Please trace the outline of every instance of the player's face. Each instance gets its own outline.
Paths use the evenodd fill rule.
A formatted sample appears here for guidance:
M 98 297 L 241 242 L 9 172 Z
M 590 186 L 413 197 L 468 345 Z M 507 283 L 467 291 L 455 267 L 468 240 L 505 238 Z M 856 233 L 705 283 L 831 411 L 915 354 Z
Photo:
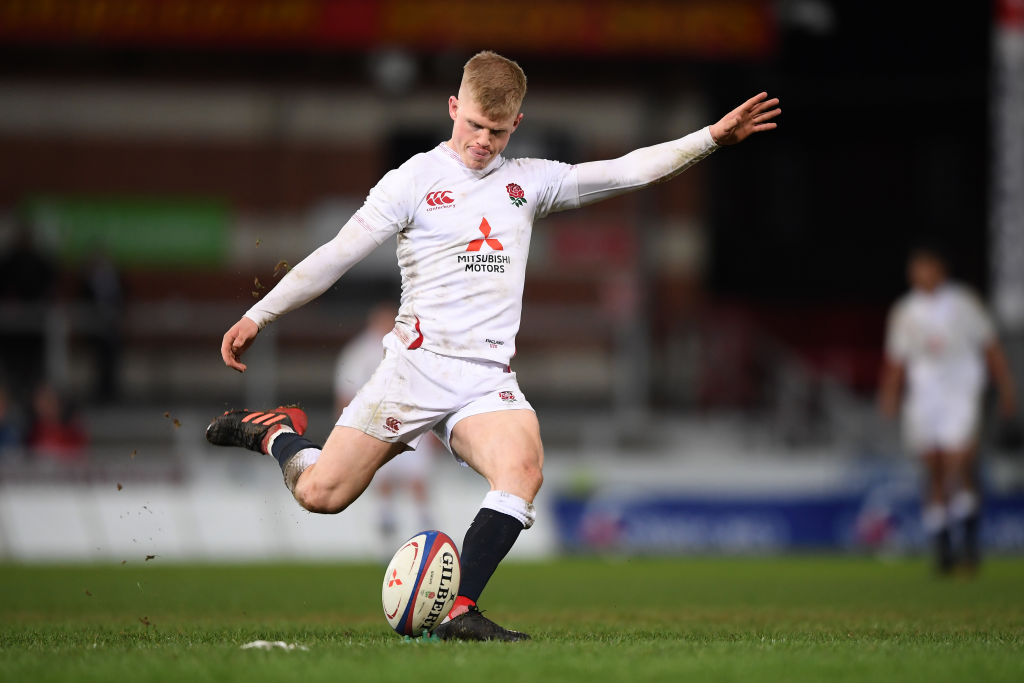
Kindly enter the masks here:
M 495 120 L 485 115 L 473 98 L 464 94 L 462 98 L 449 97 L 449 113 L 454 122 L 452 137 L 448 143 L 459 155 L 464 164 L 469 168 L 477 170 L 485 168 L 507 146 L 511 134 L 518 126 L 524 115 L 520 113 L 502 120 Z
M 945 269 L 941 261 L 927 254 L 918 254 L 911 258 L 908 269 L 908 277 L 912 286 L 916 289 L 930 292 L 935 290 L 945 279 Z

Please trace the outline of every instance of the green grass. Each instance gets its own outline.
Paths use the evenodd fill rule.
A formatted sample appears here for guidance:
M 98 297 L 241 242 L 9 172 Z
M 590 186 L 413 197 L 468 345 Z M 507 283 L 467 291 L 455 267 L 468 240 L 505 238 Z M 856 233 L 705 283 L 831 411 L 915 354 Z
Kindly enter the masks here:
M 170 566 L 156 561 L 136 565 L 71 567 L 0 566 L 0 681 L 362 681 L 408 680 L 525 681 L 787 681 L 1024 681 L 1024 560 L 992 560 L 976 580 L 931 578 L 924 563 L 814 557 L 777 559 L 577 560 L 503 566 L 486 592 L 484 605 L 499 622 L 534 633 L 534 641 L 520 644 L 403 641 L 386 627 L 379 604 L 380 567 L 340 565 Z M 308 651 L 242 651 L 241 644 L 258 639 L 300 642 Z

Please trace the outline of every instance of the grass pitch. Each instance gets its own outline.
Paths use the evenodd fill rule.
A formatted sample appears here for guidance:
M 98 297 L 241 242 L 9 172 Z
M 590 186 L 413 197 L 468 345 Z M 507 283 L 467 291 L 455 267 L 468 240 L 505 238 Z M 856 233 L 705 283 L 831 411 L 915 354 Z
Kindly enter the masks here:
M 992 560 L 976 579 L 933 579 L 922 562 L 883 563 L 867 559 L 827 558 L 631 560 L 579 559 L 503 566 L 484 595 L 483 605 L 501 623 L 533 633 L 532 643 L 447 643 L 404 640 L 389 630 L 380 609 L 379 590 L 383 567 L 340 565 L 172 566 L 156 561 L 89 567 L 0 566 L 0 681 L 332 681 L 607 681 L 909 681 L 1024 681 L 1024 560 Z M 240 645 L 259 639 L 299 643 L 308 650 L 242 651 Z

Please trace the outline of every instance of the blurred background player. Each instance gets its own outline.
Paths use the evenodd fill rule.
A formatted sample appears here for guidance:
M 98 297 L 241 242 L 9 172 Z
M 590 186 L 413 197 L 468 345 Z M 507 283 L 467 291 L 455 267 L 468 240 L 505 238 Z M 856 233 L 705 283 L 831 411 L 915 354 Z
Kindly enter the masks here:
M 416 529 L 401 530 L 397 522 L 396 493 L 407 492 L 416 506 L 416 521 L 419 529 L 432 528 L 432 523 L 429 505 L 428 467 L 438 445 L 433 437 L 421 440 L 416 449 L 404 452 L 387 463 L 375 475 L 372 486 L 378 497 L 378 525 L 384 548 L 389 548 L 402 537 L 411 535 Z M 338 355 L 334 376 L 335 414 L 340 415 L 362 386 L 366 384 L 379 364 L 384 354 L 382 340 L 393 329 L 398 310 L 394 303 L 380 302 L 369 311 L 365 329 L 348 342 Z
M 902 407 L 902 426 L 907 449 L 920 458 L 926 472 L 926 490 L 922 516 L 923 527 L 934 543 L 936 569 L 943 574 L 950 571 L 959 559 L 968 570 L 976 569 L 979 559 L 980 494 L 976 469 L 980 416 L 986 365 L 998 389 L 1002 416 L 1011 417 L 1016 411 L 1015 387 L 990 315 L 972 291 L 948 278 L 946 258 L 936 246 L 921 246 L 912 250 L 908 265 L 908 276 L 912 289 L 894 304 L 889 317 L 885 346 L 885 364 L 880 390 L 880 407 L 884 415 L 894 418 L 900 411 L 900 398 L 906 383 Z M 959 557 L 954 553 L 952 532 L 957 531 L 961 544 Z

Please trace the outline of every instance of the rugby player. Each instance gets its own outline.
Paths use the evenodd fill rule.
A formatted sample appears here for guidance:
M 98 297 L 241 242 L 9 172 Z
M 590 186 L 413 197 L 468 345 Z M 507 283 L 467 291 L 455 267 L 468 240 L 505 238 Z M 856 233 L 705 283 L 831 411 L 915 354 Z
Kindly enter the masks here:
M 894 304 L 889 317 L 885 346 L 885 361 L 879 396 L 880 408 L 885 416 L 894 417 L 900 412 L 900 399 L 906 384 L 902 405 L 902 427 L 907 450 L 921 460 L 926 476 L 922 523 L 933 544 L 935 570 L 942 574 L 950 572 L 957 563 L 973 573 L 979 563 L 979 527 L 981 510 L 976 468 L 981 405 L 987 367 L 998 389 L 1002 415 L 1012 417 L 1016 411 L 1016 395 L 1011 373 L 988 312 L 972 291 L 948 278 L 945 258 L 937 247 L 930 245 L 917 248 L 910 255 L 907 272 L 912 289 Z M 960 552 L 954 553 L 952 527 L 959 527 Z
M 455 605 L 433 634 L 445 640 L 521 640 L 530 636 L 501 627 L 482 615 L 476 604 L 490 577 L 523 531 L 535 523 L 534 499 L 542 483 L 543 450 L 536 416 L 509 366 L 520 321 L 526 261 L 534 221 L 551 213 L 584 206 L 671 178 L 723 146 L 738 143 L 758 132 L 775 129 L 779 101 L 760 92 L 715 123 L 679 139 L 633 151 L 617 159 L 572 165 L 549 160 L 505 158 L 502 153 L 522 121 L 527 78 L 516 63 L 488 50 L 472 57 L 465 65 L 458 95 L 448 98 L 448 113 L 453 122 L 451 139 L 386 173 L 338 235 L 300 263 L 223 335 L 221 351 L 224 362 L 238 372 L 247 369 L 240 359 L 264 326 L 322 294 L 355 263 L 395 234 L 402 280 L 401 304 L 393 331 L 383 338 L 384 357 L 374 374 L 349 403 L 322 448 L 303 438 L 307 418 L 297 407 L 260 411 L 232 410 L 210 422 L 206 436 L 212 444 L 243 447 L 275 457 L 297 502 L 308 511 L 338 514 L 362 494 L 377 470 L 432 430 L 455 457 L 486 478 L 490 489 L 463 539 L 461 587 Z

